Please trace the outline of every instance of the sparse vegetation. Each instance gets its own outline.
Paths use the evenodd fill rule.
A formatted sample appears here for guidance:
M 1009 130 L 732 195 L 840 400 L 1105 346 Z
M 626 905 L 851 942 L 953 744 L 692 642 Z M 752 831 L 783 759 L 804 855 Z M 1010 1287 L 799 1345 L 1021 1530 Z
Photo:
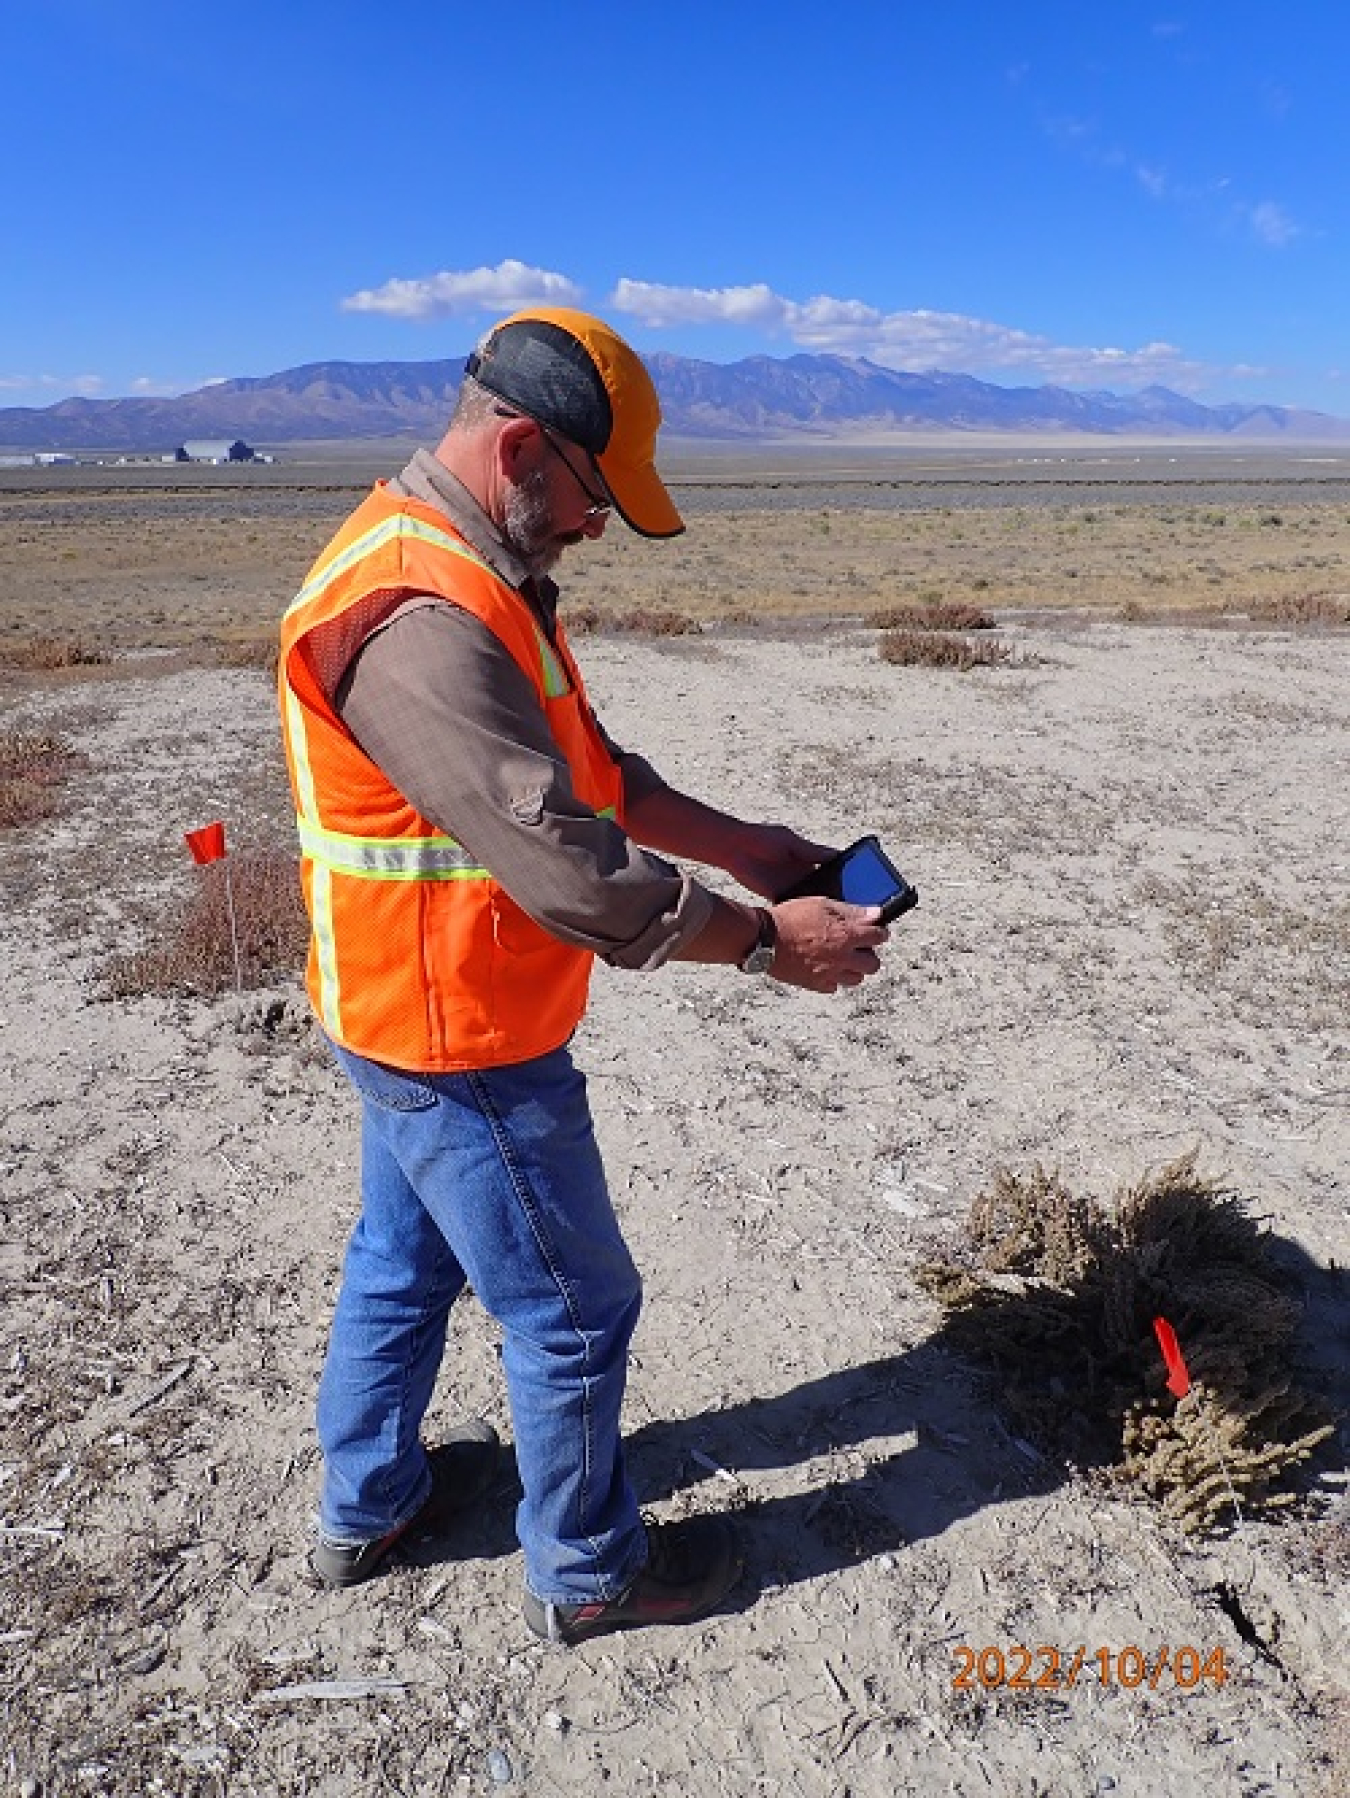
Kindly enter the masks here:
M 998 1372 L 1001 1394 L 1020 1427 L 1056 1454 L 1080 1463 L 1103 1465 L 1160 1502 L 1164 1511 L 1188 1530 L 1204 1532 L 1232 1519 L 1235 1509 L 1273 1511 L 1295 1502 L 1288 1479 L 1333 1431 L 1329 1409 L 1297 1384 L 1290 1367 L 1301 1305 L 1272 1261 L 1270 1242 L 1233 1191 L 1199 1174 L 1192 1155 L 1120 1195 L 1113 1213 L 1076 1194 L 1039 1166 L 1025 1176 L 1002 1170 L 972 1206 L 962 1255 L 922 1267 L 919 1279 L 949 1313 L 947 1331 L 960 1347 Z M 1159 1314 L 1174 1323 L 1194 1385 L 1179 1402 L 1168 1395 L 1152 1320 Z
M 1270 1267 L 1227 1308 L 1238 1352 L 1307 1299 L 1305 1342 L 1319 1378 L 1340 1382 L 1337 1157 L 1346 1084 L 1346 888 L 1334 838 L 1347 632 L 1258 626 L 1156 640 L 1090 623 L 1147 594 L 1140 566 L 1176 571 L 1154 596 L 1168 621 L 1197 621 L 1202 601 L 1350 588 L 1346 503 L 1285 504 L 1280 531 L 1200 522 L 1175 486 L 1168 514 L 1109 498 L 1056 546 L 1055 504 L 962 504 L 943 519 L 920 494 L 832 508 L 828 540 L 779 492 L 693 498 L 688 537 L 664 548 L 612 533 L 568 563 L 564 614 L 645 606 L 769 629 L 579 644 L 605 719 L 666 771 L 738 806 L 762 792 L 811 835 L 875 828 L 929 897 L 888 946 L 882 975 L 827 1007 L 723 974 L 668 974 L 638 1007 L 602 976 L 588 1055 L 619 1154 L 623 1206 L 654 1277 L 630 1419 L 644 1500 L 673 1513 L 743 1510 L 755 1608 L 641 1653 L 558 1662 L 508 1649 L 518 1587 L 509 1478 L 439 1568 L 398 1566 L 354 1600 L 310 1592 L 306 1564 L 319 1454 L 309 1416 L 340 1244 L 352 1225 L 359 1115 L 297 981 L 303 924 L 276 977 L 236 998 L 227 926 L 217 913 L 209 976 L 171 979 L 172 996 L 87 1006 L 111 954 L 178 945 L 185 903 L 221 876 L 189 868 L 177 825 L 223 815 L 239 844 L 293 846 L 272 701 L 262 677 L 213 665 L 215 641 L 270 638 L 290 587 L 280 562 L 321 542 L 327 523 L 293 490 L 258 533 L 205 529 L 174 499 L 44 492 L 39 504 L 82 549 L 65 582 L 20 565 L 0 602 L 0 641 L 57 629 L 111 646 L 113 670 L 0 674 L 4 724 L 68 736 L 89 764 L 68 783 L 72 820 L 0 836 L 8 937 L 1 1009 L 12 1070 L 0 1109 L 7 1228 L 3 1337 L 6 1696 L 0 1754 L 14 1792 L 425 1791 L 491 1783 L 484 1756 L 498 1743 L 519 1787 L 622 1785 L 633 1767 L 676 1791 L 712 1773 L 810 1780 L 823 1764 L 862 1793 L 983 1767 L 993 1788 L 1148 1784 L 1150 1767 L 1176 1765 L 1186 1798 L 1241 1783 L 1253 1740 L 1291 1788 L 1323 1791 L 1317 1741 L 1347 1569 L 1343 1506 L 1176 1556 L 1162 1507 L 1230 1520 L 1215 1454 L 1284 1503 L 1331 1454 L 1297 1464 L 1274 1397 L 1251 1430 L 1237 1425 L 1194 1332 L 1231 1250 L 1164 1214 L 1134 1255 L 1134 1311 L 1117 1360 L 1101 1263 L 1124 1225 L 1079 1170 L 1131 1164 L 1142 1139 L 1230 1144 L 1247 1217 L 1271 1214 Z M 951 1641 L 1131 1643 L 1138 1617 L 1159 1619 L 1155 1641 L 1225 1647 L 1232 1676 L 1223 1693 L 1151 1692 L 952 1691 Z M 1046 672 L 933 677 L 880 665 L 861 616 L 930 591 L 1045 623 Z M 940 1228 L 1010 1157 L 1061 1165 L 1069 1201 L 990 1206 L 986 1250 L 942 1248 L 949 1266 L 990 1301 L 935 1316 L 911 1279 Z M 498 1332 L 473 1301 L 457 1307 L 454 1379 L 431 1423 L 466 1409 L 505 1421 Z M 1202 1389 L 1179 1405 L 1167 1394 L 1145 1304 L 1155 1277 L 1200 1309 L 1167 1308 Z M 407 1689 L 346 1702 L 283 1694 L 299 1682 L 389 1676 Z M 1027 1356 L 987 1357 L 1005 1306 L 1033 1304 Z M 1298 1347 L 1259 1336 L 1255 1398 Z M 294 900 L 294 859 L 278 854 L 272 900 Z M 706 1714 L 709 1679 L 724 1674 L 727 1729 Z M 30 519 L 24 556 L 48 557 L 46 521 Z M 1025 649 L 1027 627 L 983 635 Z
M 1350 625 L 1350 593 L 1312 593 L 1279 595 L 1250 602 L 1247 608 L 1250 617 L 1266 621 L 1298 625 Z
M 593 605 L 584 604 L 566 609 L 563 620 L 569 633 L 575 635 L 609 632 L 658 637 L 692 634 L 702 629 L 697 620 L 683 613 L 641 606 L 615 611 L 603 610 Z
M 1218 869 L 1171 881 L 1152 874 L 1139 883 L 1140 900 L 1161 912 L 1167 949 L 1181 973 L 1195 985 L 1228 994 L 1238 1014 L 1268 1021 L 1285 1016 L 1303 1025 L 1327 1024 L 1344 1017 L 1350 1004 L 1350 902 L 1333 902 L 1310 908 L 1293 903 L 1253 880 L 1231 887 Z
M 870 614 L 864 621 L 869 628 L 944 631 L 992 630 L 997 625 L 994 617 L 982 607 L 966 603 L 941 601 L 926 605 L 896 605 L 882 608 Z
M 691 634 L 701 629 L 698 622 L 684 613 L 638 606 L 616 614 L 606 622 L 614 631 L 651 636 L 667 636 Z
M 56 671 L 79 667 L 107 665 L 111 660 L 110 655 L 102 649 L 75 638 L 40 636 L 6 644 L 0 643 L 0 664 L 15 669 L 38 671 Z
M 914 629 L 885 630 L 879 641 L 878 652 L 883 661 L 897 665 L 948 668 L 964 671 L 977 667 L 1007 664 L 1018 660 L 1010 645 L 987 639 L 972 639 L 930 630 Z
M 275 673 L 279 651 L 278 634 L 274 631 L 269 633 L 220 639 L 214 644 L 212 652 L 214 661 L 221 667 L 259 670 L 271 674 Z
M 59 810 L 63 785 L 81 761 L 73 746 L 61 735 L 0 730 L 0 828 L 11 828 L 49 817 Z
M 226 863 L 220 860 L 196 871 L 196 890 L 171 910 L 150 946 L 114 957 L 105 969 L 102 988 L 108 997 L 125 998 L 151 993 L 211 996 L 232 989 L 236 980 L 226 887 Z M 309 935 L 295 858 L 273 850 L 231 854 L 229 865 L 243 987 L 252 989 L 267 984 L 280 976 L 294 976 L 303 968 Z
M 803 481 L 797 505 L 775 488 L 762 505 L 746 479 L 744 500 L 714 482 L 680 489 L 691 529 L 668 553 L 616 530 L 566 567 L 565 619 L 593 609 L 598 623 L 628 612 L 682 615 L 698 623 L 746 612 L 761 617 L 868 613 L 898 601 L 934 606 L 996 590 L 1000 608 L 1117 610 L 1165 591 L 1181 613 L 1212 605 L 1216 586 L 1232 612 L 1247 612 L 1255 602 L 1307 594 L 1313 566 L 1326 571 L 1317 584 L 1336 590 L 1350 564 L 1350 518 L 1333 497 L 1320 498 L 1315 484 L 1281 486 L 1278 507 L 1229 503 L 1225 487 L 1195 483 L 1194 505 L 1138 497 L 1116 504 L 1110 482 L 1069 506 L 1028 490 L 1028 504 L 965 495 L 959 508 L 933 503 L 940 495 L 881 478 L 852 484 L 848 507 L 829 506 L 827 532 L 820 488 Z M 99 644 L 112 652 L 139 647 L 195 649 L 201 642 L 203 603 L 209 604 L 210 630 L 222 639 L 268 636 L 315 552 L 363 491 L 330 479 L 273 487 L 103 491 L 67 485 L 57 494 L 0 490 L 0 554 L 12 575 L 10 597 L 0 600 L 0 636 L 33 633 L 83 640 L 96 616 Z M 1279 515 L 1280 528 L 1259 528 L 1259 519 Z

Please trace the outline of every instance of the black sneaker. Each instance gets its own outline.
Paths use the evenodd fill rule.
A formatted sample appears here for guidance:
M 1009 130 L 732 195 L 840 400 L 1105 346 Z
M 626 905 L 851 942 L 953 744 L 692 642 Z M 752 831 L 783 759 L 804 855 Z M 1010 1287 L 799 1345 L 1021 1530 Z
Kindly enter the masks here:
M 455 1520 L 487 1491 L 496 1472 L 499 1442 L 495 1429 L 481 1419 L 470 1419 L 450 1432 L 442 1444 L 428 1452 L 432 1483 L 430 1496 L 415 1514 L 380 1538 L 359 1542 L 332 1541 L 321 1535 L 311 1557 L 311 1566 L 324 1585 L 342 1588 L 362 1583 L 376 1573 L 399 1543 L 410 1536 L 434 1536 L 444 1533 Z
M 669 1524 L 647 1524 L 648 1562 L 622 1595 L 612 1600 L 563 1605 L 544 1602 L 526 1588 L 523 1604 L 524 1621 L 535 1634 L 547 1640 L 571 1646 L 612 1631 L 655 1624 L 681 1624 L 697 1620 L 713 1610 L 739 1579 L 742 1565 L 734 1531 L 725 1518 L 697 1516 Z

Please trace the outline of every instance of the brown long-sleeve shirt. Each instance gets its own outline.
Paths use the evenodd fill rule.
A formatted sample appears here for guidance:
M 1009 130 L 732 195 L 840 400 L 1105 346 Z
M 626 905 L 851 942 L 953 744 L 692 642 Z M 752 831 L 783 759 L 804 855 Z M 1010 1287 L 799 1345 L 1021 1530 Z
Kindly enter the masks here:
M 493 633 L 469 612 L 428 595 L 411 597 L 365 642 L 339 681 L 334 704 L 363 750 L 424 817 L 464 846 L 545 930 L 620 967 L 653 968 L 702 930 L 713 910 L 712 893 L 659 856 L 643 851 L 616 823 L 598 817 L 574 796 L 567 761 L 553 738 L 531 682 Z M 552 581 L 533 582 L 467 490 L 433 455 L 422 449 L 389 489 L 438 509 L 494 570 L 525 597 L 544 629 L 552 635 L 558 592 Z M 605 733 L 630 805 L 666 784 L 648 762 L 619 748 Z

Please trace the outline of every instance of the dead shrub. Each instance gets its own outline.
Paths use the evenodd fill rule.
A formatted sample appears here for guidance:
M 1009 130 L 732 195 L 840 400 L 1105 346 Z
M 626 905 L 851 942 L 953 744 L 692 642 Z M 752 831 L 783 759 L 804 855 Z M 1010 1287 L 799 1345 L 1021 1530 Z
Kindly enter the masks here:
M 634 607 L 603 619 L 603 624 L 618 632 L 660 637 L 691 634 L 699 631 L 700 625 L 686 614 L 644 607 Z
M 1156 622 L 1162 614 L 1159 609 L 1146 606 L 1139 598 L 1131 596 L 1118 607 L 1117 616 L 1122 622 L 1139 623 L 1137 622 Z
M 1113 1214 L 1077 1196 L 1040 1167 L 1021 1177 L 1004 1169 L 973 1204 L 960 1256 L 921 1267 L 919 1281 L 947 1311 L 946 1339 L 996 1371 L 1004 1398 L 1020 1428 L 1071 1461 L 1110 1467 L 1117 1479 L 1149 1493 L 1182 1528 L 1203 1533 L 1228 1520 L 1236 1509 L 1274 1511 L 1295 1501 L 1288 1478 L 1334 1430 L 1329 1409 L 1295 1383 L 1290 1355 L 1302 1308 L 1273 1262 L 1268 1239 L 1233 1192 L 1199 1174 L 1192 1154 L 1119 1196 Z M 1179 1402 L 1169 1395 L 1153 1324 L 1161 1314 L 1177 1331 L 1193 1382 Z
M 59 808 L 64 783 L 83 760 L 70 743 L 59 735 L 0 730 L 0 828 L 15 827 L 54 815 Z
M 995 618 L 983 608 L 972 604 L 945 601 L 926 605 L 904 604 L 883 608 L 870 614 L 863 622 L 870 628 L 930 631 L 982 631 L 996 628 Z
M 1181 605 L 1152 605 L 1133 597 L 1125 600 L 1116 610 L 1115 615 L 1120 622 L 1162 626 L 1182 626 L 1188 628 L 1212 628 L 1232 624 L 1232 614 L 1221 606 L 1205 604 Z
M 270 633 L 235 639 L 220 639 L 213 645 L 212 656 L 216 665 L 227 668 L 254 669 L 275 675 L 279 653 L 279 639 L 275 633 Z
M 235 987 L 235 966 L 227 900 L 226 861 L 218 861 L 196 870 L 194 893 L 171 910 L 150 946 L 114 957 L 106 967 L 101 986 L 106 997 L 125 998 L 151 993 L 214 996 Z M 308 943 L 308 924 L 303 905 L 296 857 L 276 850 L 232 853 L 228 862 L 238 940 L 241 982 L 245 989 L 255 989 L 303 969 Z
M 107 665 L 112 659 L 104 650 L 75 639 L 40 636 L 0 646 L 0 665 L 31 671 L 55 671 L 78 667 Z
M 1350 625 L 1350 594 L 1288 594 L 1251 602 L 1247 609 L 1250 619 L 1295 625 Z
M 563 616 L 566 629 L 573 636 L 605 632 L 661 637 L 699 633 L 701 625 L 686 614 L 661 609 L 639 606 L 617 611 L 607 611 L 588 603 L 567 608 Z
M 980 666 L 1007 664 L 1018 660 L 1010 646 L 990 639 L 972 639 L 925 630 L 894 629 L 884 631 L 879 640 L 878 652 L 882 660 L 895 665 L 948 668 L 964 671 Z

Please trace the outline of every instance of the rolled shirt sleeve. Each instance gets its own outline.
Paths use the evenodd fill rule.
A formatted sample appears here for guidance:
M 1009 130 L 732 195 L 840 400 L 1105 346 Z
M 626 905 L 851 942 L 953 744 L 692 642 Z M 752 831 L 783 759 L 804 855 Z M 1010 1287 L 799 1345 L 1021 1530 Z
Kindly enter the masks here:
M 406 605 L 365 642 L 337 688 L 336 709 L 364 752 L 423 816 L 462 845 L 543 929 L 622 968 L 653 969 L 704 928 L 714 907 L 710 891 L 657 855 L 642 850 L 615 822 L 598 816 L 575 797 L 567 761 L 553 738 L 531 682 L 493 633 L 472 614 L 429 597 Z M 664 784 L 650 764 L 606 739 L 631 801 Z

